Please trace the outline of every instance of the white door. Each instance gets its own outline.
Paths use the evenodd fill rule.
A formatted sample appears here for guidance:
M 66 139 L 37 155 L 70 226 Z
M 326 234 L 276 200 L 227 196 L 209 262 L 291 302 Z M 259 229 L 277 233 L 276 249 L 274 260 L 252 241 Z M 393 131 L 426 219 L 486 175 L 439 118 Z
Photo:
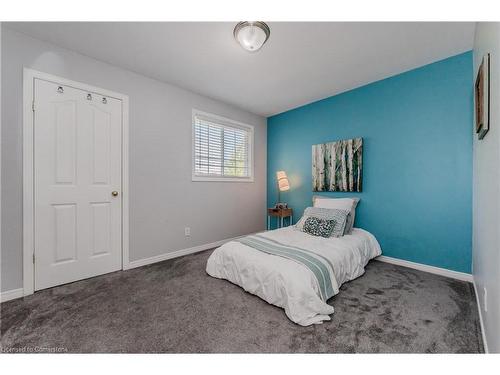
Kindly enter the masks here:
M 122 208 L 121 192 L 122 170 L 122 101 L 117 99 L 35 78 L 34 85 L 34 173 L 35 204 L 34 208 L 35 290 L 46 288 L 114 271 L 121 269 L 122 259 L 121 228 Z

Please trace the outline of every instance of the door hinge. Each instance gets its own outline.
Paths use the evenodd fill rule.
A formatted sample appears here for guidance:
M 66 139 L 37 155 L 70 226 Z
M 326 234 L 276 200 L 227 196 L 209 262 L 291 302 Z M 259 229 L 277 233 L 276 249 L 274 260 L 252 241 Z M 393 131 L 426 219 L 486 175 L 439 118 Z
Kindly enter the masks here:
M 32 105 L 32 111 L 35 112 L 35 103 L 33 100 Z
M 33 252 L 33 258 L 32 256 L 33 262 L 34 265 L 35 263 L 35 255 Z

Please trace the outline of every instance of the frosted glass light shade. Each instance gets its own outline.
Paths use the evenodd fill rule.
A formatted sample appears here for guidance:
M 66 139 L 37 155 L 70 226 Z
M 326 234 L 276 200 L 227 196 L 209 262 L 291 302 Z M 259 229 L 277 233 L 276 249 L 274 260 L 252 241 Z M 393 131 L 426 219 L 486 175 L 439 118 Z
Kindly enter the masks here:
M 288 179 L 286 173 L 283 171 L 278 171 L 276 174 L 278 183 L 278 187 L 280 191 L 286 191 L 290 189 L 290 187 Z
M 235 28 L 233 33 L 235 38 L 242 47 L 246 50 L 252 52 L 258 51 L 268 39 L 270 34 L 270 30 L 267 24 L 263 22 L 259 21 L 245 21 L 237 24 Z

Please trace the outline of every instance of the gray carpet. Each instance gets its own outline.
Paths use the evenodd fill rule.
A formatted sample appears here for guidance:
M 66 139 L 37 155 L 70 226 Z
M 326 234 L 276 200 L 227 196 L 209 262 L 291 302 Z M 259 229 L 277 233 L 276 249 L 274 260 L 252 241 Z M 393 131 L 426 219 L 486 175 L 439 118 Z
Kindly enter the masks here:
M 483 351 L 474 292 L 471 284 L 372 260 L 367 267 L 365 275 L 343 286 L 340 293 L 329 301 L 336 311 L 330 322 L 303 328 L 288 320 L 282 309 L 270 305 L 229 282 L 212 278 L 205 273 L 205 263 L 211 251 L 207 251 L 123 272 L 114 273 L 38 292 L 26 298 L 6 302 L 1 305 L 1 339 L 3 352 L 39 350 L 70 352 L 173 352 L 177 353 L 266 352 L 362 353 L 383 352 L 477 353 Z

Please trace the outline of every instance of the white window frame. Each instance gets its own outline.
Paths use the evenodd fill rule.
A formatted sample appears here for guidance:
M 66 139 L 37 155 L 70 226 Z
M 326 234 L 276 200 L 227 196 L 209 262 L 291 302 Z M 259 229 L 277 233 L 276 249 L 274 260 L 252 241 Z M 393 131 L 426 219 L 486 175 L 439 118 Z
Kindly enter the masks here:
M 254 182 L 254 126 L 217 115 L 195 109 L 192 109 L 192 138 L 191 142 L 192 146 L 192 181 L 197 182 Z M 249 177 L 230 177 L 211 175 L 202 176 L 195 173 L 195 118 L 198 116 L 204 117 L 222 125 L 235 128 L 239 128 L 249 132 L 248 159 L 249 173 Z

